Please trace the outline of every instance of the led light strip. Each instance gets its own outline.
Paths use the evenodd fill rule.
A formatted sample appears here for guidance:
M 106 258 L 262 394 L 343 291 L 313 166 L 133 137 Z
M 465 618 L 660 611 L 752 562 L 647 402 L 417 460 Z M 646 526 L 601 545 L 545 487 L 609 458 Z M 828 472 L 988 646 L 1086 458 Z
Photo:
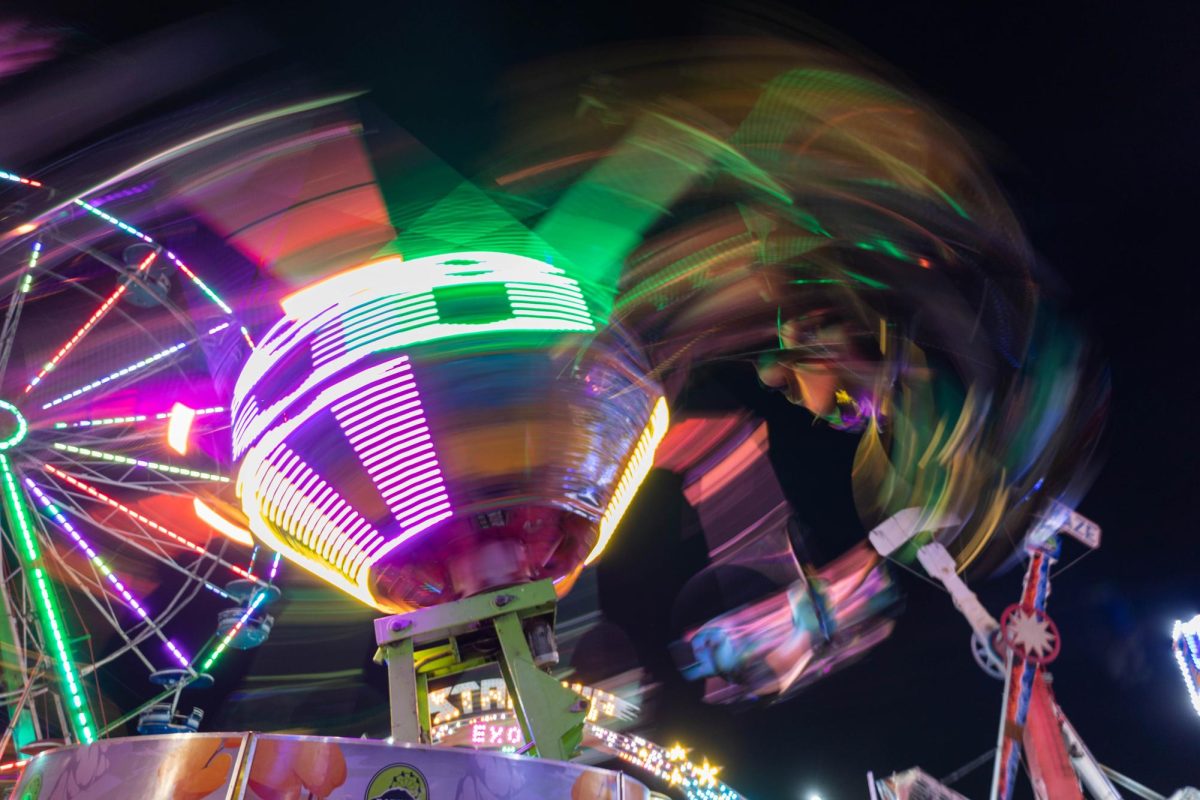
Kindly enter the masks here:
M 39 188 L 44 185 L 40 182 L 35 180 L 24 178 L 9 172 L 0 170 L 0 178 L 11 181 L 11 182 L 20 183 Z
M 41 406 L 42 411 L 63 403 L 119 378 L 144 368 L 164 359 L 187 347 L 189 342 L 177 343 L 166 349 L 88 384 Z
M 13 474 L 7 456 L 0 454 L 0 478 L 2 478 L 4 503 L 9 525 L 19 536 L 20 545 L 16 549 L 27 575 L 32 575 L 33 579 L 30 594 L 38 611 L 43 631 L 49 634 L 52 655 L 57 665 L 60 681 L 66 691 L 65 701 L 72 730 L 76 738 L 85 744 L 94 741 L 96 736 L 89 706 L 69 645 L 65 625 L 61 619 L 28 512 Z
M 255 596 L 239 620 L 222 639 L 211 654 L 207 657 L 200 667 L 200 672 L 207 672 L 226 649 L 232 640 L 242 628 L 249 618 L 263 601 L 268 594 L 264 591 L 259 591 Z
M 156 420 L 171 419 L 171 412 L 159 412 L 152 415 L 148 414 L 80 420 L 72 422 L 58 422 L 52 423 L 55 429 L 90 427 L 119 424 L 128 424 L 146 421 L 152 419 Z M 194 414 L 198 417 L 227 411 L 224 407 L 209 407 L 211 408 L 196 409 Z
M 401 528 L 401 533 L 387 544 L 389 550 L 436 524 L 452 516 L 451 507 L 415 380 L 407 357 L 387 376 L 357 391 L 344 400 L 333 404 L 332 411 L 353 449 Z
M 687 800 L 746 800 L 743 796 L 717 778 L 722 768 L 711 764 L 706 758 L 699 764 L 688 758 L 688 750 L 678 744 L 668 749 L 641 737 L 609 730 L 589 721 L 586 730 L 620 758 L 655 776 L 680 790 Z
M 122 282 L 102 303 L 92 315 L 41 369 L 25 388 L 24 391 L 27 395 L 78 343 L 100 321 L 127 290 L 130 283 Z M 157 250 L 149 254 L 137 267 L 136 274 L 140 274 L 146 270 L 158 255 Z
M 165 256 L 182 271 L 202 293 L 218 306 L 226 314 L 233 316 L 233 310 L 221 298 L 180 259 L 172 251 L 166 251 Z M 158 244 L 153 238 L 80 198 L 76 198 L 72 201 L 80 207 L 122 230 L 150 244 Z M 253 344 L 246 329 L 241 327 L 243 334 L 253 350 Z
M 1172 635 L 1174 654 L 1187 688 L 1192 705 L 1197 714 L 1200 714 L 1200 614 L 1186 622 L 1178 619 L 1174 625 Z M 1193 664 L 1189 667 L 1188 654 Z
M 229 483 L 230 479 L 225 476 L 133 458 L 117 454 L 57 442 L 53 444 L 54 449 L 91 458 L 120 464 L 145 468 L 160 472 L 214 482 Z
M 261 584 L 261 581 L 239 566 L 232 564 L 206 550 L 190 540 L 170 530 L 124 505 L 86 483 L 48 464 L 42 465 L 49 473 L 98 500 L 118 510 L 137 521 L 175 541 L 182 546 L 200 555 L 215 561 L 242 577 Z
M 33 273 L 37 266 L 43 246 L 41 240 L 34 242 L 31 251 L 27 266 L 27 271 L 22 281 L 20 288 L 20 293 L 28 293 L 31 289 L 34 277 Z
M 660 397 L 653 408 L 650 418 L 629 458 L 599 523 L 597 542 L 585 560 L 585 565 L 590 564 L 598 558 L 610 540 L 640 486 L 653 465 L 655 452 L 669 426 L 669 409 L 665 398 Z
M 48 515 L 64 530 L 68 533 L 83 550 L 91 563 L 109 582 L 132 609 L 149 625 L 162 640 L 166 648 L 184 668 L 188 667 L 189 661 L 172 640 L 164 636 L 139 601 L 113 572 L 60 510 L 31 479 L 25 478 L 24 483 L 40 502 Z

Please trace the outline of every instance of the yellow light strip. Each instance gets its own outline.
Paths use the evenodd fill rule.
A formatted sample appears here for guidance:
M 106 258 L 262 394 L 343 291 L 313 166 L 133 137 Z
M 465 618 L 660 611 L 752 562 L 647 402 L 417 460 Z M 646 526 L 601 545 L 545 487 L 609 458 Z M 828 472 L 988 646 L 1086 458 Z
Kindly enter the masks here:
M 598 526 L 598 540 L 584 563 L 588 565 L 597 559 L 609 542 L 617 526 L 627 510 L 638 489 L 645 479 L 653 463 L 655 453 L 669 426 L 669 412 L 666 398 L 660 397 L 653 409 L 649 420 L 629 458 Z

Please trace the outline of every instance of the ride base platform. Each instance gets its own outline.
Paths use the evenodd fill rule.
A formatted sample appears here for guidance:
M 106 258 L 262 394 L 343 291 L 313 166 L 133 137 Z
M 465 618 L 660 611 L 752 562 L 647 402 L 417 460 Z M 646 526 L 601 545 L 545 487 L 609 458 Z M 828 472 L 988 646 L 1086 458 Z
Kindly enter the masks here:
M 347 800 L 647 800 L 661 797 L 624 773 L 569 763 L 480 750 L 329 737 L 247 733 L 199 733 L 107 739 L 88 745 L 69 746 L 38 755 L 28 762 L 10 797 L 15 800 Z

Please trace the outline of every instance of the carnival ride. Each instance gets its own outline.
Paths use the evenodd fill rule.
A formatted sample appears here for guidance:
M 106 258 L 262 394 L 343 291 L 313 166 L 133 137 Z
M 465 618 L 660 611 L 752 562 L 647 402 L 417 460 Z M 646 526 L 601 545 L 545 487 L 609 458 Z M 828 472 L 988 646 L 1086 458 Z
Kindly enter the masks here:
M 669 68 L 647 65 L 636 93 L 591 86 L 583 98 L 601 124 L 580 125 L 578 105 L 540 98 L 496 172 L 468 181 L 442 164 L 369 160 L 348 94 L 290 103 L 194 130 L 175 121 L 176 143 L 107 179 L 54 193 L 41 180 L 0 172 L 20 197 L 0 244 L 15 264 L 0 345 L 0 463 L 5 515 L 5 688 L 19 796 L 103 796 L 116 777 L 162 796 L 332 797 L 334 792 L 426 800 L 432 788 L 460 797 L 648 797 L 636 779 L 568 764 L 584 747 L 617 757 L 686 799 L 739 798 L 710 762 L 629 732 L 638 702 L 613 686 L 585 686 L 555 676 L 557 604 L 604 551 L 652 465 L 679 472 L 705 531 L 717 585 L 748 570 L 761 579 L 758 593 L 685 630 L 674 655 L 711 702 L 780 701 L 888 637 L 898 591 L 887 561 L 919 562 L 951 587 L 1010 564 L 1074 518 L 1108 391 L 1082 342 L 1032 283 L 1029 250 L 1005 203 L 962 139 L 927 106 L 824 52 L 755 45 L 754 54 L 689 55 L 711 86 L 675 86 L 678 103 L 659 102 Z M 179 710 L 181 692 L 208 684 L 228 648 L 257 646 L 270 634 L 281 558 L 376 611 L 377 659 L 388 673 L 391 733 L 386 742 L 198 732 L 203 714 Z M 763 428 L 677 413 L 693 367 L 735 359 L 753 363 L 760 380 L 832 427 L 861 435 L 853 476 L 856 508 L 871 538 L 823 564 L 807 557 L 767 458 Z M 1032 600 L 1003 617 L 1009 637 L 962 593 L 981 666 L 1020 671 L 1008 696 L 1022 699 L 1049 620 Z M 101 714 L 105 672 L 138 661 L 161 688 L 110 721 Z M 228 601 L 207 641 L 179 616 L 212 593 Z M 136 717 L 140 733 L 193 732 L 183 737 L 99 740 Z M 26 763 L 25 755 L 67 742 L 79 745 Z M 1002 772 L 1011 785 L 1012 737 Z M 77 316 L 74 334 L 52 335 Z

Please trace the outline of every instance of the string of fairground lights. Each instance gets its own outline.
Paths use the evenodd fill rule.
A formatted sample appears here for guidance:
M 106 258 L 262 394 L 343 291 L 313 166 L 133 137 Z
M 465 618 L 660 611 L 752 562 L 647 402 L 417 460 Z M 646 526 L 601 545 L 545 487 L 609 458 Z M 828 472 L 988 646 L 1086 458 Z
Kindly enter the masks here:
M 89 332 L 106 316 L 108 312 L 127 290 L 130 284 L 123 281 L 101 304 L 92 315 L 42 367 L 23 390 L 27 395 L 83 338 Z M 146 271 L 157 257 L 158 251 L 152 251 L 137 267 L 135 274 L 140 274 Z
M 101 573 L 125 600 L 127 605 L 135 611 L 138 615 L 162 640 L 166 648 L 185 670 L 189 664 L 189 660 L 172 640 L 164 635 L 150 617 L 142 604 L 113 572 L 88 542 L 58 508 L 32 479 L 25 477 L 24 483 L 39 501 L 47 514 L 64 530 L 68 533 L 83 550 L 93 567 Z
M 110 497 L 92 486 L 48 464 L 43 464 L 44 469 L 51 474 L 63 481 L 154 530 L 165 535 L 184 547 L 202 556 L 215 560 L 241 577 L 254 581 L 261 584 L 261 580 L 256 578 L 244 569 L 223 559 L 177 533 L 168 529 Z
M 169 357 L 189 346 L 190 342 L 178 342 L 165 349 L 116 371 L 102 378 L 91 382 L 47 403 L 40 407 L 45 410 L 61 404 L 112 381 L 158 362 L 165 358 Z M 223 329 L 228 325 L 219 325 L 206 332 L 210 335 Z
M 7 456 L 0 453 L 0 477 L 3 487 L 3 496 L 10 526 L 19 536 L 20 546 L 15 548 L 22 566 L 33 579 L 30 593 L 32 597 L 44 630 L 49 633 L 51 646 L 61 683 L 67 694 L 65 700 L 70 710 L 68 715 L 75 737 L 84 744 L 93 742 L 96 737 L 92 715 L 69 646 L 64 624 L 55 601 L 27 508 L 15 479 Z
M 20 293 L 28 293 L 31 289 L 35 270 L 37 266 L 42 248 L 42 242 L 39 240 L 33 243 L 27 265 L 27 271 L 22 280 L 20 288 Z
M 744 796 L 716 778 L 722 768 L 711 764 L 706 759 L 699 766 L 688 758 L 688 751 L 678 744 L 668 749 L 639 737 L 613 731 L 592 723 L 587 723 L 588 731 L 603 743 L 620 758 L 656 776 L 671 785 L 679 787 L 687 800 L 744 800 Z
M 172 355 L 188 346 L 189 342 L 179 342 L 159 352 L 112 373 L 98 380 L 91 382 L 41 406 L 42 410 L 46 410 L 72 399 L 119 378 L 144 368 Z
M 120 424 L 125 425 L 153 420 L 157 421 L 171 418 L 171 411 L 146 414 L 79 420 L 69 422 L 59 421 L 53 423 L 53 427 L 60 430 L 69 428 L 92 427 Z M 198 417 L 225 412 L 227 408 L 221 407 L 211 407 L 194 410 L 194 415 Z
M 52 448 L 65 452 L 120 464 L 139 467 L 169 474 L 194 478 L 207 481 L 226 483 L 230 482 L 230 478 L 221 475 L 134 458 L 118 454 L 56 442 Z
M 230 316 L 235 316 L 231 307 L 210 287 L 183 262 L 176 254 L 169 250 L 165 250 L 164 254 L 168 260 L 175 264 L 202 293 L 225 313 Z M 75 198 L 72 202 L 85 210 L 124 231 L 150 244 L 159 245 L 153 238 L 146 234 L 80 198 Z M 255 345 L 248 331 L 245 326 L 239 326 L 241 332 L 248 345 L 253 349 Z
M 147 243 L 162 247 L 153 238 L 123 221 L 80 198 L 73 198 L 72 203 L 123 231 Z M 200 291 L 229 316 L 235 316 L 231 307 L 197 275 L 173 252 L 165 250 L 166 257 L 179 268 Z M 38 181 L 22 177 L 0 169 L 0 178 L 40 188 L 44 185 Z M 248 345 L 253 349 L 255 345 L 246 327 L 239 326 L 241 332 Z
M 238 621 L 226 634 L 200 666 L 199 671 L 208 672 L 216 661 L 228 647 L 230 643 L 269 593 L 264 589 L 256 593 L 247 608 Z M 276 552 L 273 559 L 267 584 L 273 583 L 280 563 L 280 553 Z

